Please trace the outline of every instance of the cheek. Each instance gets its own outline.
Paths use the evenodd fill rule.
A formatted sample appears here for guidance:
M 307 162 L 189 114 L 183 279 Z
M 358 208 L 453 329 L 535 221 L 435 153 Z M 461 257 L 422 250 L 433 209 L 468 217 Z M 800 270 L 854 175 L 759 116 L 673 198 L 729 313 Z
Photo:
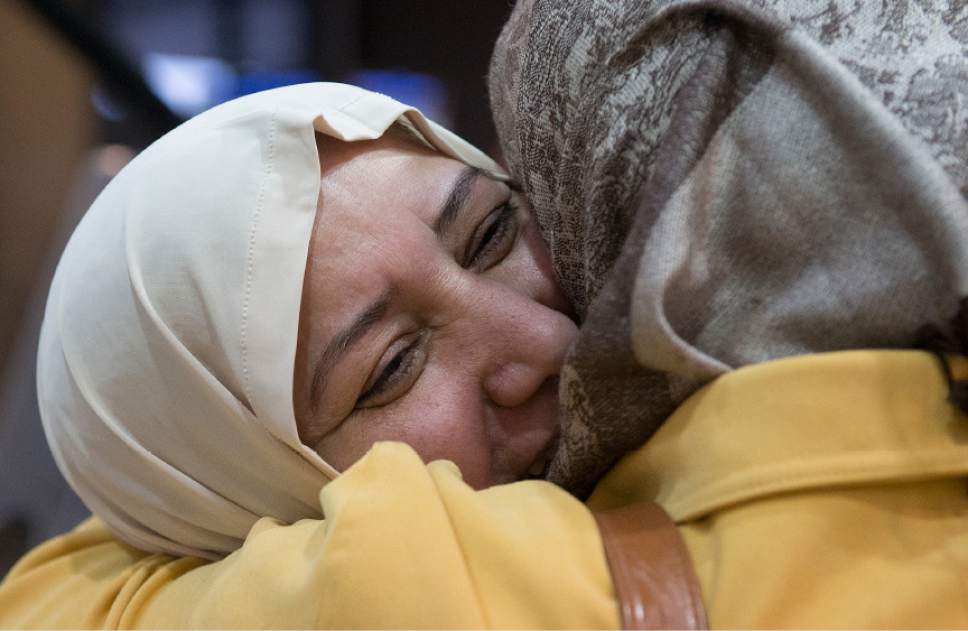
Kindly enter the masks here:
M 466 482 L 477 489 L 488 486 L 491 475 L 491 451 L 485 428 L 485 405 L 480 389 L 468 378 L 431 361 L 410 392 L 393 404 L 380 408 L 359 411 L 344 421 L 340 428 L 322 441 L 319 452 L 325 460 L 342 472 L 363 456 L 372 444 L 379 441 L 393 441 L 404 442 L 413 448 L 425 462 L 444 459 L 453 461 L 460 468 Z
M 486 406 L 479 386 L 469 377 L 439 363 L 430 362 L 426 367 L 414 389 L 398 409 L 393 410 L 393 418 L 388 419 L 398 436 L 395 440 L 400 440 L 412 446 L 426 463 L 442 459 L 454 461 L 461 470 L 466 482 L 477 489 L 487 486 L 491 473 L 491 451 L 485 424 Z
M 557 279 L 552 263 L 549 251 L 541 236 L 534 220 L 530 219 L 522 228 L 520 239 L 511 255 L 500 265 L 487 273 L 491 278 L 529 297 L 540 304 L 564 314 L 576 322 L 573 306 L 564 293 Z
M 524 228 L 523 240 L 525 248 L 532 261 L 532 264 L 536 272 L 546 279 L 556 283 L 554 270 L 550 252 L 541 235 L 535 219 L 531 218 Z

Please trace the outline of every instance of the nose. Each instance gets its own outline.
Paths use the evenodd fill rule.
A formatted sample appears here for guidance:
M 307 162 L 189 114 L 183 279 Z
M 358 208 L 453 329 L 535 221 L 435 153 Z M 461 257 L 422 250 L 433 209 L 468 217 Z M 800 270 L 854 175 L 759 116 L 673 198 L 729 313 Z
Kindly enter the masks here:
M 550 380 L 557 380 L 568 348 L 577 335 L 577 327 L 568 316 L 540 301 L 512 290 L 497 290 L 486 303 L 489 305 L 484 315 L 487 321 L 482 329 L 487 338 L 483 342 L 492 348 L 485 363 L 483 385 L 485 394 L 492 403 L 503 408 L 513 408 L 523 405 L 533 398 Z

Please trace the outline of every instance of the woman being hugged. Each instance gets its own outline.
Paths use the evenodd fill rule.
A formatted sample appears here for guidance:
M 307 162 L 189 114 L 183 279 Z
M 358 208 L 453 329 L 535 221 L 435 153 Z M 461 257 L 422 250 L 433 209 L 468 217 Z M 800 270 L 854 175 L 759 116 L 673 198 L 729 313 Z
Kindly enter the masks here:
M 59 264 L 48 301 L 39 354 L 38 387 L 45 430 L 59 467 L 97 518 L 29 554 L 0 586 L 0 626 L 518 626 L 610 626 L 617 616 L 594 522 L 578 501 L 543 481 L 526 497 L 491 486 L 541 474 L 557 432 L 557 374 L 576 329 L 527 206 L 495 163 L 462 140 L 388 97 L 340 84 L 304 84 L 244 97 L 204 113 L 155 142 L 110 183 L 79 224 Z M 509 581 L 502 571 L 527 559 L 530 570 Z M 551 605 L 566 593 L 574 606 Z M 560 546 L 576 552 L 553 561 Z
M 52 294 L 41 352 L 41 394 L 52 445 L 69 479 L 112 530 L 152 555 L 117 542 L 97 519 L 26 556 L 0 588 L 0 622 L 7 625 L 250 626 L 701 627 L 705 622 L 724 627 L 959 627 L 968 624 L 963 582 L 968 569 L 968 426 L 964 394 L 968 273 L 965 137 L 942 123 L 968 96 L 955 11 L 887 3 L 834 12 L 819 22 L 811 2 L 522 0 L 498 41 L 491 70 L 492 104 L 510 169 L 532 205 L 552 263 L 521 200 L 492 163 L 402 105 L 346 87 L 312 86 L 273 92 L 217 108 L 158 143 L 97 202 L 65 255 Z M 544 481 L 521 480 L 544 471 L 585 502 Z

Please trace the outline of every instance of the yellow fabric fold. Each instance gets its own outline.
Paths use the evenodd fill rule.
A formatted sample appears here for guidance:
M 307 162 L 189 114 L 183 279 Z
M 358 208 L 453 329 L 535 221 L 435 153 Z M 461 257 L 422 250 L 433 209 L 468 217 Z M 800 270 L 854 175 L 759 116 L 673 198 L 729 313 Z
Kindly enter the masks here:
M 778 493 L 826 487 L 968 474 L 968 420 L 947 402 L 947 385 L 934 355 L 915 351 L 850 351 L 784 359 L 739 369 L 701 389 L 681 406 L 648 443 L 622 460 L 600 484 L 589 504 L 599 509 L 643 499 L 658 501 L 677 521 L 700 518 L 729 505 Z M 954 357 L 953 369 L 968 374 L 968 361 Z
M 693 396 L 644 447 L 628 456 L 602 481 L 589 503 L 595 509 L 657 498 L 676 518 L 694 563 L 711 625 L 721 628 L 968 628 L 968 419 L 945 402 L 946 385 L 936 357 L 916 352 L 857 351 L 788 359 L 747 368 L 726 375 Z M 241 628 L 387 627 L 402 628 L 616 628 L 618 610 L 600 539 L 590 509 L 551 484 L 529 481 L 474 492 L 450 462 L 424 463 L 403 444 L 382 443 L 319 494 L 327 520 L 304 520 L 288 526 L 265 518 L 254 525 L 240 550 L 217 562 L 144 553 L 119 543 L 97 518 L 27 554 L 0 585 L 0 627 Z M 957 359 L 955 372 L 968 375 L 968 361 Z
M 720 628 L 966 628 L 968 619 L 968 419 L 946 402 L 947 386 L 937 357 L 914 351 L 853 351 L 784 359 L 737 370 L 706 386 L 685 402 L 648 443 L 622 460 L 598 486 L 588 504 L 597 509 L 645 500 L 657 500 L 676 519 L 696 567 L 711 625 Z M 968 375 L 968 361 L 952 358 L 955 375 Z
M 582 504 L 555 486 L 535 480 L 476 492 L 462 482 L 459 472 L 449 461 L 424 465 L 410 448 L 400 443 L 380 443 L 343 475 L 322 489 L 320 496 L 327 520 L 304 520 L 287 526 L 266 518 L 256 523 L 239 550 L 218 562 L 143 553 L 117 541 L 98 519 L 92 518 L 72 532 L 40 546 L 17 564 L 0 588 L 0 627 L 244 628 L 616 628 L 619 623 L 612 587 L 595 522 Z

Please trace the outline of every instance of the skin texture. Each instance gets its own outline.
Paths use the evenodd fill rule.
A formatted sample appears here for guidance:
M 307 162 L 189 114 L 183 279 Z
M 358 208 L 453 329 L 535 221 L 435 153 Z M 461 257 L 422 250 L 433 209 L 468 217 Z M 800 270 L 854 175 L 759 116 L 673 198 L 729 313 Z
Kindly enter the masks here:
M 558 432 L 557 379 L 564 356 L 577 331 L 553 272 L 547 250 L 522 200 L 507 185 L 484 176 L 472 178 L 465 203 L 441 239 L 433 231 L 440 210 L 466 166 L 393 133 L 376 140 L 349 143 L 318 135 L 321 166 L 321 192 L 305 276 L 295 368 L 294 405 L 301 439 L 341 472 L 363 455 L 375 441 L 391 440 L 409 443 L 426 462 L 445 458 L 458 464 L 467 482 L 477 489 L 520 479 L 546 461 Z M 329 344 L 375 303 L 382 303 L 370 316 L 371 325 L 317 376 L 318 366 Z

